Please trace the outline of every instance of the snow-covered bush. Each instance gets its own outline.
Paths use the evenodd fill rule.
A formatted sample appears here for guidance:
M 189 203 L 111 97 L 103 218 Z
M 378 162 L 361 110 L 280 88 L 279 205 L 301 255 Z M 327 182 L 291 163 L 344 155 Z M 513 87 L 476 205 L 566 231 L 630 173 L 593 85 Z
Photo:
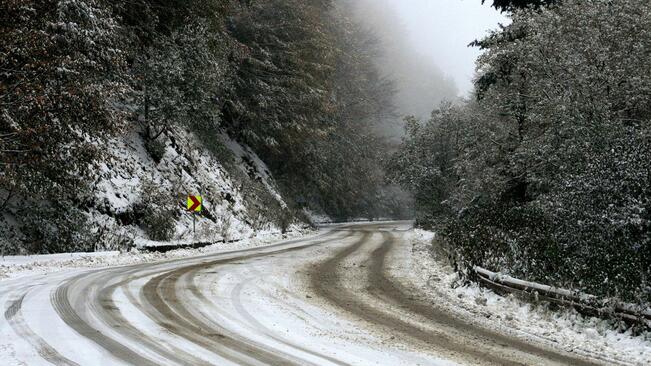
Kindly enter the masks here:
M 171 194 L 153 181 L 149 179 L 144 179 L 142 185 L 142 189 L 139 202 L 135 205 L 136 217 L 140 217 L 138 224 L 142 227 L 150 239 L 159 241 L 170 240 L 175 232 L 176 222 L 179 215 L 179 211 L 176 206 L 177 199 Z
M 156 163 L 160 162 L 163 157 L 165 153 L 166 147 L 164 140 L 163 140 L 165 136 L 160 136 L 155 139 L 150 138 L 146 138 L 144 144 L 146 150 L 151 157 Z
M 86 214 L 78 209 L 53 205 L 42 205 L 37 210 L 23 211 L 21 217 L 22 231 L 25 235 L 26 252 L 31 253 L 39 253 L 44 254 L 64 251 L 75 252 L 91 252 L 95 250 L 95 244 L 98 238 L 91 228 Z
M 231 237 L 232 215 L 228 214 L 226 214 L 221 217 L 220 217 L 218 222 L 217 225 L 218 231 L 220 235 L 222 240 L 226 241 L 230 241 Z

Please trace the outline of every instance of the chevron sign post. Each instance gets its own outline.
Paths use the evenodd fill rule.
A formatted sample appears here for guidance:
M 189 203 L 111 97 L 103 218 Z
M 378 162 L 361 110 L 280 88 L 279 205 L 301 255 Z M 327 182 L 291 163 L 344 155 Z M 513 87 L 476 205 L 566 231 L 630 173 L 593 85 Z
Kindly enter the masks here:
M 188 195 L 187 202 L 187 210 L 191 212 L 201 212 L 202 210 L 202 197 L 197 195 Z
M 203 208 L 202 200 L 202 196 L 198 195 L 188 195 L 187 202 L 187 210 L 192 213 L 193 221 L 193 236 L 197 235 L 196 234 L 195 224 L 196 220 L 196 214 L 197 212 L 201 212 Z

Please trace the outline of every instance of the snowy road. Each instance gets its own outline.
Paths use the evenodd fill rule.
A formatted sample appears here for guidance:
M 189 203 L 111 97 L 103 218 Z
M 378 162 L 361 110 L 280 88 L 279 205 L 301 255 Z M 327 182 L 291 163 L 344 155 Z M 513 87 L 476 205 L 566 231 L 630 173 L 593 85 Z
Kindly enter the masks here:
M 527 365 L 556 364 L 587 365 L 592 363 L 577 356 L 507 337 L 455 317 L 436 306 L 436 299 L 429 298 L 391 271 L 410 250 L 403 239 L 410 224 L 397 222 L 332 226 L 313 236 L 259 248 L 161 262 L 91 270 L 72 270 L 53 274 L 32 276 L 3 281 L 0 293 L 3 315 L 0 319 L 0 359 L 3 364 L 107 365 L 122 364 L 147 365 L 262 365 L 446 365 L 450 364 Z

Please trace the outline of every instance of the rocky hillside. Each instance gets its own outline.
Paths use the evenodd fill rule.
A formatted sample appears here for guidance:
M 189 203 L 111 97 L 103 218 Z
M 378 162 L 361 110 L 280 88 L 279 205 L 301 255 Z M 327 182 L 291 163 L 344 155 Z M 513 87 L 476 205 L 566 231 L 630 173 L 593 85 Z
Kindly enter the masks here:
M 124 134 L 102 141 L 101 145 L 106 157 L 97 164 L 91 175 L 90 194 L 83 198 L 83 208 L 76 217 L 79 225 L 67 243 L 59 242 L 57 246 L 73 250 L 125 249 L 134 246 L 153 245 L 171 241 L 175 243 L 227 241 L 251 237 L 262 231 L 285 231 L 292 225 L 305 225 L 305 222 L 287 213 L 287 204 L 283 201 L 265 164 L 248 147 L 240 145 L 222 133 L 222 144 L 214 146 L 209 151 L 197 141 L 197 135 L 180 128 L 173 128 L 157 138 L 156 143 L 148 142 L 137 129 L 128 130 Z M 4 254 L 55 250 L 46 247 L 34 247 L 35 233 L 43 238 L 40 244 L 57 244 L 55 237 L 66 239 L 56 230 L 48 232 L 48 227 L 34 227 L 31 233 L 20 226 L 19 211 L 4 210 L 0 224 L 2 228 L 1 249 Z M 192 215 L 186 211 L 187 194 L 200 194 L 203 198 L 203 213 L 194 215 L 194 232 Z M 38 207 L 33 207 L 38 216 Z

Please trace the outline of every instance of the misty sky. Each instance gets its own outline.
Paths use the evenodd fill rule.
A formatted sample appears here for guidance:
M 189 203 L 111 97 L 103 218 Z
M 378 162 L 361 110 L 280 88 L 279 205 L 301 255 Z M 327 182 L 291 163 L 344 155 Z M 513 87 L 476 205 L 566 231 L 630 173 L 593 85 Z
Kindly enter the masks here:
M 483 5 L 480 0 L 386 0 L 387 3 L 394 7 L 397 15 L 401 18 L 403 27 L 408 31 L 409 37 L 415 48 L 425 56 L 432 59 L 448 77 L 453 79 L 462 95 L 468 94 L 472 87 L 472 79 L 475 68 L 474 62 L 479 54 L 479 49 L 472 47 L 466 47 L 469 43 L 485 34 L 488 30 L 496 28 L 499 22 L 505 24 L 510 21 L 489 5 L 490 1 Z

